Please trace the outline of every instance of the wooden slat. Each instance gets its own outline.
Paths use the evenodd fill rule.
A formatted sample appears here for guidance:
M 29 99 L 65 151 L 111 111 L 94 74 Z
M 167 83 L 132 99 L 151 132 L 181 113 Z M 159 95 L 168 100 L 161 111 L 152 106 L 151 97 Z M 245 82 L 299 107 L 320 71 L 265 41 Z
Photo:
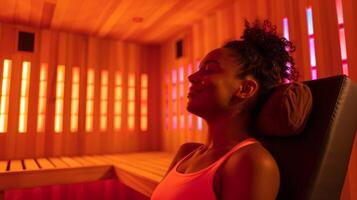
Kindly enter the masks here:
M 68 164 L 69 167 L 80 167 L 82 166 L 81 163 L 80 163 L 69 157 L 61 157 L 62 161 L 63 161 L 67 164 Z
M 0 173 L 0 191 L 5 190 L 12 189 L 29 188 L 41 186 L 45 186 L 57 184 L 66 184 L 79 183 L 109 179 L 114 177 L 114 172 L 113 167 L 109 166 L 98 166 L 94 167 L 84 167 L 66 168 L 62 168 L 39 170 L 32 170 L 10 173 Z
M 23 169 L 22 165 L 22 161 L 20 160 L 11 160 L 10 163 L 10 171 L 22 171 Z
M 49 159 L 56 167 L 57 168 L 68 168 L 69 166 L 59 158 L 49 158 Z
M 82 157 L 71 157 L 72 159 L 79 163 L 83 166 L 91 166 L 96 165 L 95 163 L 89 160 L 87 160 Z
M 7 168 L 7 165 L 8 161 L 0 161 L 0 173 L 3 172 L 5 172 Z
M 94 163 L 98 165 L 107 165 L 108 163 L 99 159 L 94 157 L 95 156 L 83 156 L 82 158 L 89 161 Z
M 24 161 L 24 165 L 26 170 L 36 170 L 40 169 L 38 165 L 37 164 L 34 159 L 25 159 Z
M 122 170 L 124 170 L 128 172 L 138 176 L 141 177 L 146 177 L 144 178 L 149 179 L 158 182 L 163 178 L 163 176 L 152 173 L 145 170 L 140 169 L 126 164 L 121 163 L 117 163 L 113 165 Z
M 39 164 L 42 170 L 43 169 L 52 169 L 56 167 L 47 159 L 45 158 L 39 158 L 41 159 L 37 159 L 37 161 Z
M 136 164 L 149 169 L 152 170 L 154 170 L 160 173 L 163 171 L 166 171 L 167 167 L 164 163 L 153 163 L 149 160 L 147 160 L 143 158 L 133 158 L 129 156 L 115 156 L 118 160 L 129 163 L 136 163 Z
M 113 163 L 114 166 L 119 167 L 122 169 L 126 170 L 129 172 L 143 176 L 147 177 L 154 180 L 160 180 L 162 177 L 162 173 L 159 171 L 153 170 L 146 166 L 137 165 L 134 163 L 119 159 L 117 157 L 109 155 L 106 155 L 102 158 L 107 160 Z

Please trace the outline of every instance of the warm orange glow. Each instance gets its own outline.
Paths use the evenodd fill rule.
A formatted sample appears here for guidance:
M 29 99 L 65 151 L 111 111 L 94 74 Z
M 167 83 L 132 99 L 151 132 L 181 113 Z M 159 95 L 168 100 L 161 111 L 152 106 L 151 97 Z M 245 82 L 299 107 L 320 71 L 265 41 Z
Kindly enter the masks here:
M 57 68 L 57 72 L 56 89 L 56 93 L 55 112 L 55 122 L 54 131 L 57 133 L 62 132 L 63 126 L 63 111 L 64 91 L 64 82 L 65 70 L 65 66 L 63 65 L 58 65 Z
M 107 125 L 107 120 L 106 116 L 101 116 L 100 121 L 100 130 L 102 131 L 106 131 Z
M 7 59 L 5 59 L 3 65 L 3 71 L 2 82 L 0 108 L 0 133 L 7 132 L 8 111 L 9 95 L 10 89 L 11 73 L 12 61 Z
M 135 102 L 128 102 L 128 114 L 130 115 L 134 115 L 135 113 Z
M 128 119 L 128 126 L 129 130 L 134 130 L 135 123 L 134 122 L 134 116 L 129 116 Z
M 72 115 L 71 117 L 70 128 L 71 132 L 75 132 L 78 131 L 78 116 L 76 115 Z
M 120 71 L 117 71 L 115 74 L 115 85 L 117 86 L 118 85 L 122 85 L 122 80 Z
M 93 118 L 94 100 L 94 78 L 95 74 L 94 73 L 94 69 L 90 69 L 92 68 L 88 69 L 87 78 L 87 86 L 86 109 L 86 123 L 85 128 L 87 132 L 93 131 Z
M 146 104 L 142 104 L 141 109 L 141 115 L 144 116 L 145 114 L 145 116 L 148 114 L 147 111 L 148 113 L 147 109 L 147 105 Z
M 116 71 L 115 76 L 114 101 L 114 131 L 119 131 L 121 128 L 121 121 L 122 103 L 122 80 L 120 71 Z
M 44 132 L 45 124 L 45 115 L 38 115 L 37 122 L 37 131 L 40 132 Z
M 128 84 L 128 126 L 129 130 L 133 130 L 135 127 L 135 75 L 132 73 L 130 73 L 128 79 L 129 77 Z
M 148 96 L 148 92 L 147 88 L 142 88 L 141 91 L 141 99 L 147 101 Z
M 128 86 L 130 87 L 134 87 L 135 85 L 135 75 L 132 73 L 130 73 L 129 76 L 129 82 Z
M 141 127 L 142 132 L 143 131 L 146 131 L 147 129 L 147 124 L 148 126 L 147 120 L 147 116 L 142 116 L 141 119 L 140 123 Z
M 86 117 L 86 121 L 85 126 L 86 131 L 90 131 L 93 130 L 93 122 L 92 124 L 93 120 L 93 116 L 90 115 Z
M 135 100 L 135 88 L 129 88 L 128 91 L 128 100 L 130 101 L 131 100 Z
M 119 114 L 118 116 L 114 116 L 114 130 L 117 131 L 121 129 L 121 117 Z
M 140 127 L 142 131 L 146 131 L 147 129 L 148 123 L 147 108 L 148 90 L 148 78 L 147 74 L 142 74 L 141 77 L 141 104 L 140 108 L 141 112 L 140 123 Z
M 147 88 L 148 86 L 148 75 L 146 74 L 142 74 L 141 77 L 141 87 L 143 88 Z
M 101 88 L 100 107 L 100 130 L 102 131 L 106 131 L 107 127 L 107 113 L 108 87 L 108 72 L 107 70 L 103 70 L 101 73 Z
M 100 107 L 100 114 L 104 116 L 105 115 L 107 114 L 107 102 L 103 102 L 105 101 L 101 102 Z
M 87 116 L 89 116 L 93 114 L 93 109 L 94 103 L 93 105 L 93 100 L 88 100 L 86 106 L 86 112 Z
M 28 104 L 28 93 L 30 81 L 30 71 L 31 63 L 27 61 L 24 61 L 22 65 L 21 88 L 20 101 L 19 120 L 18 132 L 23 133 L 27 131 L 27 124 Z
M 79 104 L 79 80 L 80 72 L 79 67 L 76 67 L 72 68 L 72 85 L 71 104 L 71 111 L 70 130 L 72 132 L 77 132 L 78 130 L 78 122 Z
M 114 112 L 115 115 L 120 115 L 122 111 L 122 103 L 120 101 L 116 101 L 118 102 L 115 102 L 114 107 L 115 107 Z
M 45 128 L 45 121 L 46 103 L 47 78 L 47 74 L 48 66 L 45 62 L 41 64 L 40 73 L 39 92 L 38 112 L 37 123 L 37 132 L 44 132 Z

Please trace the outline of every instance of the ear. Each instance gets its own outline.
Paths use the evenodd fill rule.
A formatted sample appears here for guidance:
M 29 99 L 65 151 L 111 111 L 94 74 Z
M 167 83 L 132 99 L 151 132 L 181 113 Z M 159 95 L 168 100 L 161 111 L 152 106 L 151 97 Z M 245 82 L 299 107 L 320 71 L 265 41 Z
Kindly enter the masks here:
M 237 90 L 236 92 L 236 96 L 243 99 L 249 98 L 253 96 L 254 96 L 257 91 L 259 86 L 258 85 L 257 81 L 252 78 L 248 78 L 244 80 L 242 80 L 241 84 Z

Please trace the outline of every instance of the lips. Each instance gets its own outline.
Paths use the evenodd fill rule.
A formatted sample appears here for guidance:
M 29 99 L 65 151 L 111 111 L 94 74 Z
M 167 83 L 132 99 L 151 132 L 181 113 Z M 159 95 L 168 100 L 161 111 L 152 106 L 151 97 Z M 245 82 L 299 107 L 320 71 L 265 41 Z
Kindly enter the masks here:
M 198 88 L 190 87 L 188 94 L 188 96 L 189 98 L 194 96 L 200 93 L 201 93 L 202 89 Z

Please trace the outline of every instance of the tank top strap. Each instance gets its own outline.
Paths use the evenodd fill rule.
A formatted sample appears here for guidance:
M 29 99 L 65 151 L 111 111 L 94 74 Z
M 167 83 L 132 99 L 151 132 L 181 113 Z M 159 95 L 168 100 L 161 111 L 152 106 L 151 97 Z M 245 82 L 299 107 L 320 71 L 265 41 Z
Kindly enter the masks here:
M 195 149 L 193 150 L 177 162 L 176 163 L 173 169 L 175 170 L 177 166 L 178 166 L 185 160 L 190 157 L 197 151 L 202 148 L 203 148 L 204 144 L 201 145 Z
M 215 170 L 229 157 L 235 152 L 241 148 L 242 148 L 248 145 L 258 143 L 260 142 L 253 138 L 249 138 L 235 145 L 233 148 L 220 158 L 219 158 L 217 162 L 215 162 L 214 167 L 213 165 L 212 169 Z

